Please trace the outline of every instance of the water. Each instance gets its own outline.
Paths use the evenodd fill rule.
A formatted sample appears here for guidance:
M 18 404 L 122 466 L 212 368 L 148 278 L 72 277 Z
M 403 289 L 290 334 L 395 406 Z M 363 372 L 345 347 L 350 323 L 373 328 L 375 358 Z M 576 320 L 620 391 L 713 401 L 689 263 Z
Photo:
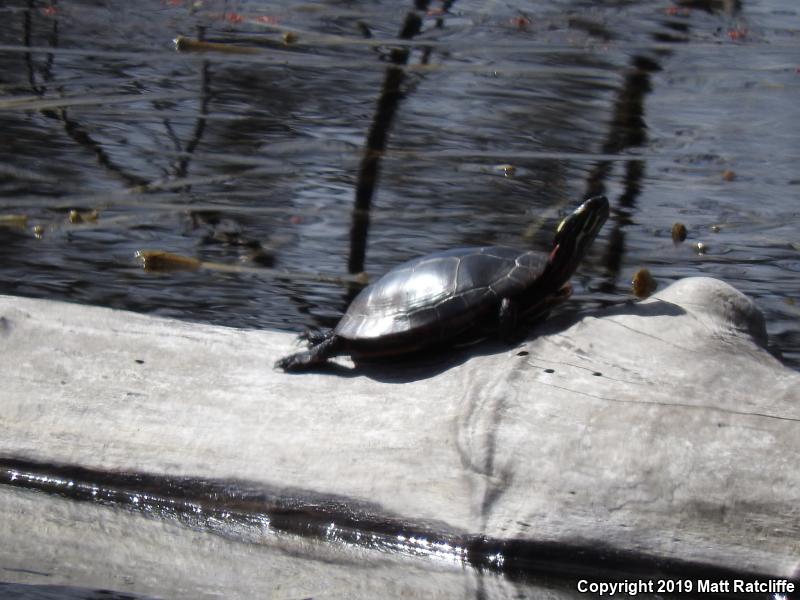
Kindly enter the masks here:
M 103 305 L 234 326 L 297 331 L 308 325 L 330 326 L 340 317 L 354 291 L 339 284 L 280 280 L 255 268 L 233 273 L 210 269 L 168 275 L 145 273 L 133 257 L 138 249 L 157 248 L 215 263 L 337 275 L 361 267 L 374 277 L 406 259 L 440 249 L 488 243 L 544 248 L 559 217 L 587 193 L 605 191 L 612 201 L 614 216 L 576 277 L 582 306 L 626 299 L 631 274 L 648 266 L 662 285 L 693 274 L 720 277 L 756 299 L 766 314 L 772 343 L 791 367 L 800 368 L 798 186 L 796 171 L 798 115 L 797 10 L 792 1 L 763 1 L 734 6 L 710 2 L 706 10 L 656 2 L 540 3 L 457 2 L 449 15 L 424 17 L 418 39 L 431 46 L 412 46 L 372 199 L 369 223 L 352 239 L 353 201 L 368 132 L 374 128 L 391 47 L 379 41 L 396 37 L 407 11 L 396 3 L 366 8 L 319 2 L 288 10 L 281 3 L 205 3 L 197 10 L 182 2 L 76 3 L 50 8 L 17 1 L 3 6 L 1 127 L 8 141 L 1 150 L 0 214 L 27 216 L 27 227 L 0 227 L 0 292 Z M 259 49 L 254 53 L 175 53 L 172 40 L 178 35 Z M 676 248 L 667 236 L 676 220 L 688 225 L 690 240 Z M 100 211 L 97 223 L 69 224 L 70 209 Z M 690 247 L 700 240 L 709 250 L 701 256 Z M 286 30 L 297 36 L 294 45 L 282 43 Z

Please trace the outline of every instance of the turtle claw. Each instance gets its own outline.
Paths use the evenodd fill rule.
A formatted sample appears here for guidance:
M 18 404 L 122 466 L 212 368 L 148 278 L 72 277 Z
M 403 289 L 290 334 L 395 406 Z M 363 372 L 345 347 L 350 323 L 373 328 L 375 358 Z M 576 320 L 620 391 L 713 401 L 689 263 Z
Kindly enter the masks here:
M 342 340 L 331 331 L 321 335 L 317 334 L 313 339 L 318 341 L 308 340 L 310 348 L 305 351 L 292 354 L 278 360 L 274 363 L 274 367 L 285 372 L 294 372 L 307 371 L 326 362 L 328 358 L 336 354 L 342 345 Z
M 278 360 L 274 364 L 274 368 L 283 370 L 285 372 L 291 372 L 301 370 L 304 363 L 298 358 L 307 353 L 301 352 L 284 357 Z
M 324 358 L 320 359 L 317 354 L 311 351 L 303 351 L 286 356 L 278 360 L 274 364 L 274 368 L 283 370 L 285 372 L 299 372 L 308 370 L 314 366 L 324 361 Z

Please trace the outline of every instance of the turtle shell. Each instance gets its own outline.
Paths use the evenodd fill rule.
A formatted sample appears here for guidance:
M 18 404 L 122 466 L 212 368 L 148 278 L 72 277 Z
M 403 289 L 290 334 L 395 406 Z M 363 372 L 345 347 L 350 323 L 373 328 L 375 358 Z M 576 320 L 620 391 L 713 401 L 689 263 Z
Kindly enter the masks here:
M 364 349 L 389 350 L 401 345 L 409 347 L 428 345 L 433 342 L 451 339 L 475 326 L 489 312 L 496 313 L 503 298 L 517 296 L 534 286 L 548 264 L 548 254 L 500 246 L 488 246 L 448 250 L 417 258 L 400 265 L 363 290 L 353 301 L 333 333 L 357 346 L 361 344 Z

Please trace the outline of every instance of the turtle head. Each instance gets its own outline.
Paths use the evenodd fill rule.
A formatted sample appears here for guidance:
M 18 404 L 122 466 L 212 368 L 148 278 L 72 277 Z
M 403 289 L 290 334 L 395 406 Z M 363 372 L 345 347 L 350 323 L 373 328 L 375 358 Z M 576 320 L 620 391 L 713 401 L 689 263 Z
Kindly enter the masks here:
M 591 244 L 609 216 L 609 204 L 606 196 L 595 196 L 585 201 L 572 213 L 563 219 L 557 228 L 549 260 L 549 270 L 556 288 L 564 284 L 571 276 L 584 256 L 587 249 Z

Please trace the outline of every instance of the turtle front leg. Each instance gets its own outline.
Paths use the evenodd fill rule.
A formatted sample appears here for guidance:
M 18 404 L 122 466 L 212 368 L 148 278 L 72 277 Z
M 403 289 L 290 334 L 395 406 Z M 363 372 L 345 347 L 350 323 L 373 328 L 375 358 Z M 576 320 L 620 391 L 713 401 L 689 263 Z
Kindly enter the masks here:
M 501 300 L 498 315 L 498 336 L 502 341 L 510 343 L 514 340 L 516 333 L 519 312 L 518 303 L 512 299 L 506 297 Z
M 550 311 L 555 307 L 566 301 L 572 295 L 572 285 L 566 282 L 564 285 L 553 293 L 545 297 L 539 302 L 526 310 L 522 317 L 524 321 L 532 325 L 545 319 L 549 316 Z
M 311 347 L 306 351 L 293 354 L 282 358 L 277 361 L 274 366 L 288 372 L 298 372 L 311 369 L 316 366 L 324 363 L 332 356 L 338 353 L 342 346 L 342 339 L 330 332 L 316 344 Z

